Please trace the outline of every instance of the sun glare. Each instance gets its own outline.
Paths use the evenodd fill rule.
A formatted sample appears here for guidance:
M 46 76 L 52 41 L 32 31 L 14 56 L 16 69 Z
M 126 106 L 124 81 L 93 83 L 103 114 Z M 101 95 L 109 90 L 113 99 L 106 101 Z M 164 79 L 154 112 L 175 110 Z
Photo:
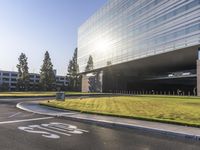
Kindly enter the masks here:
M 95 44 L 95 48 L 97 52 L 106 52 L 109 48 L 109 40 L 105 39 L 99 39 Z

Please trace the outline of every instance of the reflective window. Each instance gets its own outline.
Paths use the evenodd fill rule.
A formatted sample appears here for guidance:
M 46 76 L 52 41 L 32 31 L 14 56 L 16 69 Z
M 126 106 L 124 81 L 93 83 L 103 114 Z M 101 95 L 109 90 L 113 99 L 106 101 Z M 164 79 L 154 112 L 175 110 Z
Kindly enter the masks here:
M 198 12 L 200 8 L 200 1 L 198 0 L 171 1 L 157 0 L 144 0 L 140 1 L 134 0 L 108 0 L 105 5 L 101 8 L 80 27 L 78 33 L 78 61 L 80 72 L 84 72 L 89 56 L 92 55 L 95 69 L 101 68 L 110 65 L 118 64 L 124 62 L 152 55 L 152 51 L 166 52 L 168 46 L 176 50 L 176 44 L 180 50 L 180 46 L 184 47 L 193 44 L 200 44 L 198 35 L 200 34 L 200 24 L 199 20 L 200 14 Z

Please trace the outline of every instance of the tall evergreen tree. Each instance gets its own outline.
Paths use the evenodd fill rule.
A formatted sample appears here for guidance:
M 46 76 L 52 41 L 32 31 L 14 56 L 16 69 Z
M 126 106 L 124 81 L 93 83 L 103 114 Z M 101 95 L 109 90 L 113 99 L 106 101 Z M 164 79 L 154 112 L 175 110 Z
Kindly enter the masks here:
M 42 67 L 41 66 L 40 73 L 40 85 L 43 91 L 44 89 L 44 91 L 51 90 L 55 90 L 55 86 L 56 82 L 55 74 L 53 70 L 53 64 L 52 64 L 50 56 L 48 51 L 46 51 L 45 54 Z
M 69 86 L 70 90 L 72 90 L 76 91 L 80 90 L 80 76 L 78 75 L 79 69 L 79 67 L 77 61 L 77 47 L 74 52 L 72 60 L 69 61 L 68 70 L 68 74 Z
M 92 74 L 93 75 L 88 78 L 89 89 L 89 92 L 99 92 L 103 91 L 101 89 L 101 83 L 102 85 L 100 77 L 101 76 L 101 72 L 97 71 L 93 71 Z M 90 54 L 85 70 L 86 72 L 89 71 L 93 70 L 94 69 L 93 58 Z
M 20 90 L 25 91 L 23 90 L 27 91 L 29 87 L 29 77 L 28 64 L 27 59 L 28 59 L 24 53 L 21 53 L 21 54 L 18 59 L 19 60 L 19 64 L 17 64 L 18 73 L 17 82 L 17 89 Z
M 89 71 L 93 69 L 94 65 L 93 64 L 93 58 L 90 54 L 87 64 L 87 65 L 85 69 L 85 71 Z

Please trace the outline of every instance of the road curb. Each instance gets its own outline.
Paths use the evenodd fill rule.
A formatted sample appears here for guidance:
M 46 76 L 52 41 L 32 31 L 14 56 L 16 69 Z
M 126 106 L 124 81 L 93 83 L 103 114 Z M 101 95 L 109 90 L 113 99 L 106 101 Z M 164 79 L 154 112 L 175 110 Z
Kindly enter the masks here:
M 173 131 L 156 128 L 149 127 L 140 125 L 128 124 L 129 123 L 116 122 L 104 120 L 95 119 L 82 117 L 78 117 L 64 113 L 57 114 L 43 113 L 39 113 L 41 112 L 31 110 L 24 107 L 23 104 L 25 102 L 21 102 L 17 104 L 16 107 L 25 111 L 31 112 L 34 113 L 43 115 L 47 115 L 56 117 L 60 117 L 69 119 L 75 121 L 83 122 L 87 123 L 94 124 L 106 127 L 119 127 L 123 128 L 134 129 L 150 133 L 156 134 L 160 134 L 171 137 L 180 138 L 188 140 L 191 140 L 200 141 L 200 135 L 197 135 L 180 132 L 175 132 Z M 55 110 L 61 111 L 60 110 L 60 109 L 55 108 Z M 33 101 L 32 102 L 33 104 Z
M 165 135 L 167 136 L 181 138 L 191 140 L 200 141 L 200 135 L 196 135 L 183 133 L 179 132 L 174 132 L 167 130 L 162 130 L 162 129 L 146 127 L 141 125 L 135 125 L 126 123 L 116 122 L 109 121 L 103 120 L 96 120 L 87 118 L 70 116 L 61 116 L 59 117 L 67 118 L 71 120 L 84 122 L 92 124 L 95 124 L 108 127 L 112 126 L 115 127 L 119 127 L 131 129 L 136 129 L 142 131 L 153 133 Z
M 23 106 L 24 103 L 27 103 L 27 102 L 21 102 L 17 104 L 16 107 L 22 110 L 33 113 L 43 115 L 51 116 L 55 117 L 59 117 L 63 115 L 67 115 L 68 114 L 69 116 L 69 113 L 61 113 L 57 114 L 49 113 L 43 113 L 36 111 L 34 111 Z M 34 101 L 30 102 L 28 102 L 29 103 L 33 103 Z M 59 111 L 59 109 L 54 109 L 57 110 Z

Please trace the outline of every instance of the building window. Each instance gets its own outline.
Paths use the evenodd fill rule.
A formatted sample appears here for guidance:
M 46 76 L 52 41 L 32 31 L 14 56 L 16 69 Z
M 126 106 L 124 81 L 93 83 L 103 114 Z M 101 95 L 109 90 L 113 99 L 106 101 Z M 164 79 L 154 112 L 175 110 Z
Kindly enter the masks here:
M 34 75 L 30 75 L 30 78 L 34 78 Z
M 16 79 L 14 78 L 12 78 L 11 81 L 16 81 Z
M 17 77 L 17 76 L 16 72 L 15 74 L 11 74 L 12 77 Z
M 3 81 L 9 81 L 9 78 L 3 78 Z
M 9 76 L 9 73 L 3 73 L 3 76 Z
M 16 83 L 11 83 L 11 86 L 16 86 Z

